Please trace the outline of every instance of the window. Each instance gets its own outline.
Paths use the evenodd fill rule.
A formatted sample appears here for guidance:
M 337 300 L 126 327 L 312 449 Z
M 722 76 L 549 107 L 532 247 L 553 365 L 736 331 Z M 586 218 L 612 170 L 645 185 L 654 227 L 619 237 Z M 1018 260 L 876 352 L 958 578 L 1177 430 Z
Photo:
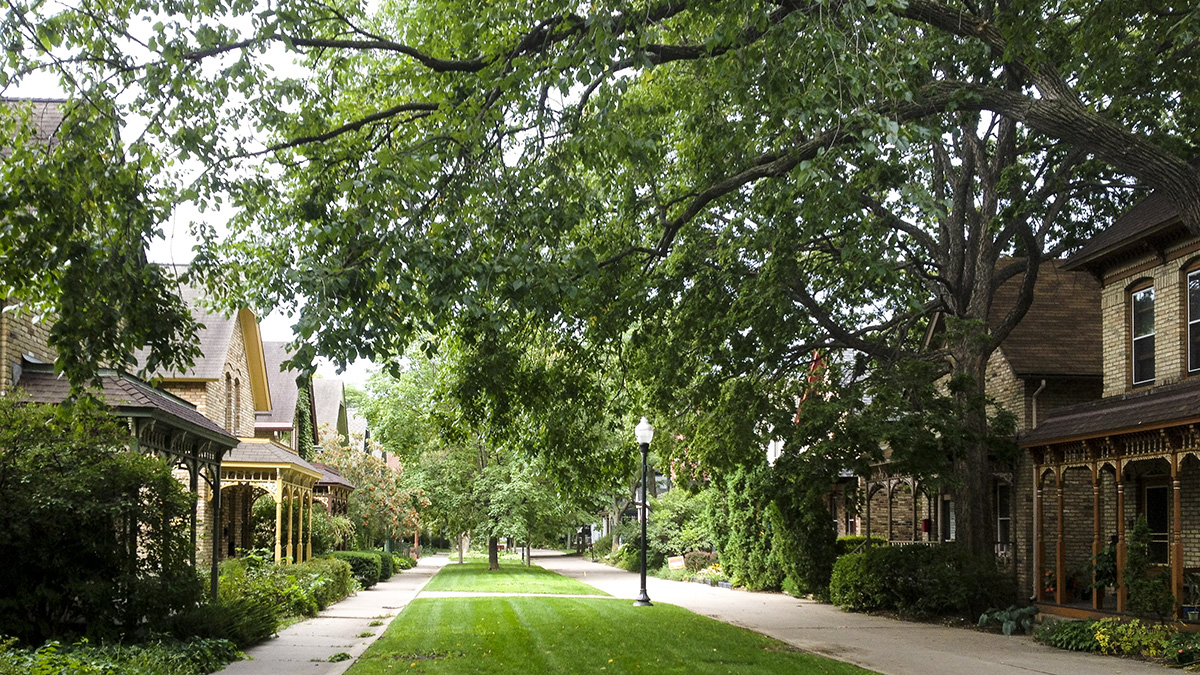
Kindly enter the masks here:
M 232 432 L 233 428 L 233 407 L 232 396 L 233 386 L 231 374 L 227 373 L 225 375 L 225 421 L 224 428 L 228 431 Z
M 1188 315 L 1187 338 L 1188 368 L 1189 374 L 1200 373 L 1200 270 L 1191 272 L 1187 276 L 1187 295 Z
M 1150 532 L 1150 538 L 1148 554 L 1151 562 L 1158 564 L 1167 564 L 1169 552 L 1170 532 L 1170 519 L 1169 514 L 1170 500 L 1169 487 L 1161 483 L 1146 485 L 1144 489 L 1144 513 Z
M 1155 375 L 1154 288 L 1151 287 L 1132 292 L 1132 382 L 1135 386 L 1154 382 Z
M 995 552 L 998 559 L 1011 563 L 1012 559 L 1012 532 L 1011 485 L 997 482 L 995 496 L 996 534 Z

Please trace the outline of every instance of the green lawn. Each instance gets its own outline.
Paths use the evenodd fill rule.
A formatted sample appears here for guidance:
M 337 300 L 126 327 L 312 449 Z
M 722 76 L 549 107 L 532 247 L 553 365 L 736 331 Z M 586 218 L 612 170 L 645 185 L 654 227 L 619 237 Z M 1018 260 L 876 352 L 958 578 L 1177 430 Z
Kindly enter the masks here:
M 697 675 L 709 673 L 786 674 L 828 673 L 838 675 L 867 674 L 871 672 L 847 664 L 796 651 L 784 643 L 665 604 L 635 608 L 627 599 L 523 598 L 445 598 L 417 599 L 407 607 L 349 671 L 349 675 L 369 675 L 402 672 L 506 674 L 551 673 L 640 673 Z
M 503 560 L 499 571 L 487 571 L 487 559 L 481 560 L 467 560 L 461 565 L 454 563 L 446 565 L 427 585 L 424 590 L 429 591 L 484 592 L 583 595 L 608 595 L 594 587 L 536 566 L 526 567 L 516 563 L 504 564 Z

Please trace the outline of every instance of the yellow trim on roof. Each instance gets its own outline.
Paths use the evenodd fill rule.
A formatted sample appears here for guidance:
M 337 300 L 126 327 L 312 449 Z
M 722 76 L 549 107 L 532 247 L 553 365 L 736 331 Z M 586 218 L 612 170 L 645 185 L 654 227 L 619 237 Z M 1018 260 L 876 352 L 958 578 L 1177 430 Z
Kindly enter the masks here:
M 251 310 L 244 308 L 238 310 L 238 317 L 243 333 L 243 337 L 247 358 L 248 372 L 255 411 L 270 412 L 272 407 L 261 335 L 259 329 L 257 317 Z

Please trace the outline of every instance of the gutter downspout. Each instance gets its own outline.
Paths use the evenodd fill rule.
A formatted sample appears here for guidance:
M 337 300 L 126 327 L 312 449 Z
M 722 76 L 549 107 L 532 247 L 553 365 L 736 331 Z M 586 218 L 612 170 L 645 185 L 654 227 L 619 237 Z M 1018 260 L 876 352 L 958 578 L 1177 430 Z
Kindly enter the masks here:
M 1047 382 L 1045 378 L 1042 378 L 1039 386 L 1032 395 L 1031 400 L 1032 413 L 1031 416 L 1031 429 L 1036 428 L 1038 423 L 1038 416 L 1037 399 L 1039 395 L 1047 387 Z

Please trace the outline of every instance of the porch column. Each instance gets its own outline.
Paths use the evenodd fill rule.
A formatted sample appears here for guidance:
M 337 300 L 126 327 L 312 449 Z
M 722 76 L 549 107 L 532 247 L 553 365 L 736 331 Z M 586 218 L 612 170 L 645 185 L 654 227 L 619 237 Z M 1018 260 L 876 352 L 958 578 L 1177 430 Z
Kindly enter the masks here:
M 221 487 L 221 471 L 218 454 L 218 463 L 212 470 L 211 482 L 212 496 L 212 528 L 209 534 L 212 556 L 210 574 L 210 590 L 212 602 L 216 602 L 218 598 L 219 563 L 221 558 L 221 525 L 223 516 L 222 512 Z
M 1055 602 L 1059 604 L 1066 604 L 1066 595 L 1065 591 L 1066 581 L 1065 538 L 1064 515 L 1064 473 L 1063 466 L 1059 465 L 1056 472 L 1057 496 L 1057 518 Z
M 1102 549 L 1101 502 L 1101 494 L 1100 475 L 1098 466 L 1093 463 L 1092 468 L 1093 496 L 1093 543 L 1092 548 L 1093 560 L 1099 555 Z M 1094 609 L 1101 609 L 1104 592 L 1103 588 L 1097 588 L 1096 583 L 1097 579 L 1095 570 L 1093 566 L 1092 585 L 1092 600 Z
M 943 491 L 939 488 L 936 492 L 933 499 L 933 506 L 931 507 L 932 531 L 934 535 L 933 540 L 942 543 L 942 525 L 941 514 L 943 501 Z
M 1034 596 L 1038 601 L 1043 600 L 1044 586 L 1043 580 L 1045 563 L 1043 491 L 1040 473 L 1040 467 L 1035 467 L 1036 478 L 1035 483 L 1035 501 L 1034 508 L 1035 512 L 1034 561 L 1035 565 L 1034 576 Z
M 190 517 L 191 563 L 194 569 L 197 565 L 198 523 L 199 493 L 198 474 L 201 469 L 197 460 L 193 459 L 187 463 L 189 474 L 189 490 L 195 498 L 191 504 Z M 210 537 L 210 540 L 215 540 L 213 546 L 218 548 L 220 539 L 219 534 L 215 537 Z M 220 523 L 215 523 L 214 530 L 219 533 Z
M 310 489 L 307 496 L 308 508 L 308 535 L 305 546 L 305 560 L 310 560 L 312 556 L 311 534 L 313 525 L 313 495 Z
M 869 549 L 871 542 L 871 494 L 870 485 L 868 482 L 866 489 L 866 496 L 864 520 L 865 533 L 867 537 L 866 544 Z
M 915 542 L 921 541 L 921 535 L 919 513 L 919 507 L 920 503 L 918 497 L 918 491 L 915 479 L 910 481 L 912 493 L 913 511 L 913 532 L 912 541 Z
M 1117 506 L 1116 510 L 1118 543 L 1117 548 L 1117 612 L 1124 612 L 1126 608 L 1127 592 L 1124 580 L 1124 571 L 1126 559 L 1126 552 L 1124 492 L 1123 469 L 1123 464 L 1119 458 L 1116 463 L 1116 470 Z
M 290 562 L 295 562 L 294 535 L 295 535 L 293 523 L 294 522 L 293 513 L 293 507 L 295 496 L 291 488 L 289 488 L 288 495 L 288 541 L 286 549 L 286 554 Z
M 886 487 L 887 503 L 887 515 L 888 519 L 887 528 L 887 539 L 890 545 L 893 538 L 893 503 L 894 495 L 893 490 L 894 486 L 890 480 L 889 480 Z
M 281 544 L 282 532 L 282 503 L 284 497 L 282 479 L 277 468 L 276 495 L 276 514 L 275 525 L 274 560 L 278 564 L 282 558 L 282 548 Z
M 1171 472 L 1173 488 L 1172 493 L 1173 497 L 1171 555 L 1171 578 L 1172 590 L 1175 600 L 1175 617 L 1181 616 L 1184 591 L 1182 524 L 1181 482 L 1179 474 L 1180 457 L 1173 453 L 1171 463 Z

